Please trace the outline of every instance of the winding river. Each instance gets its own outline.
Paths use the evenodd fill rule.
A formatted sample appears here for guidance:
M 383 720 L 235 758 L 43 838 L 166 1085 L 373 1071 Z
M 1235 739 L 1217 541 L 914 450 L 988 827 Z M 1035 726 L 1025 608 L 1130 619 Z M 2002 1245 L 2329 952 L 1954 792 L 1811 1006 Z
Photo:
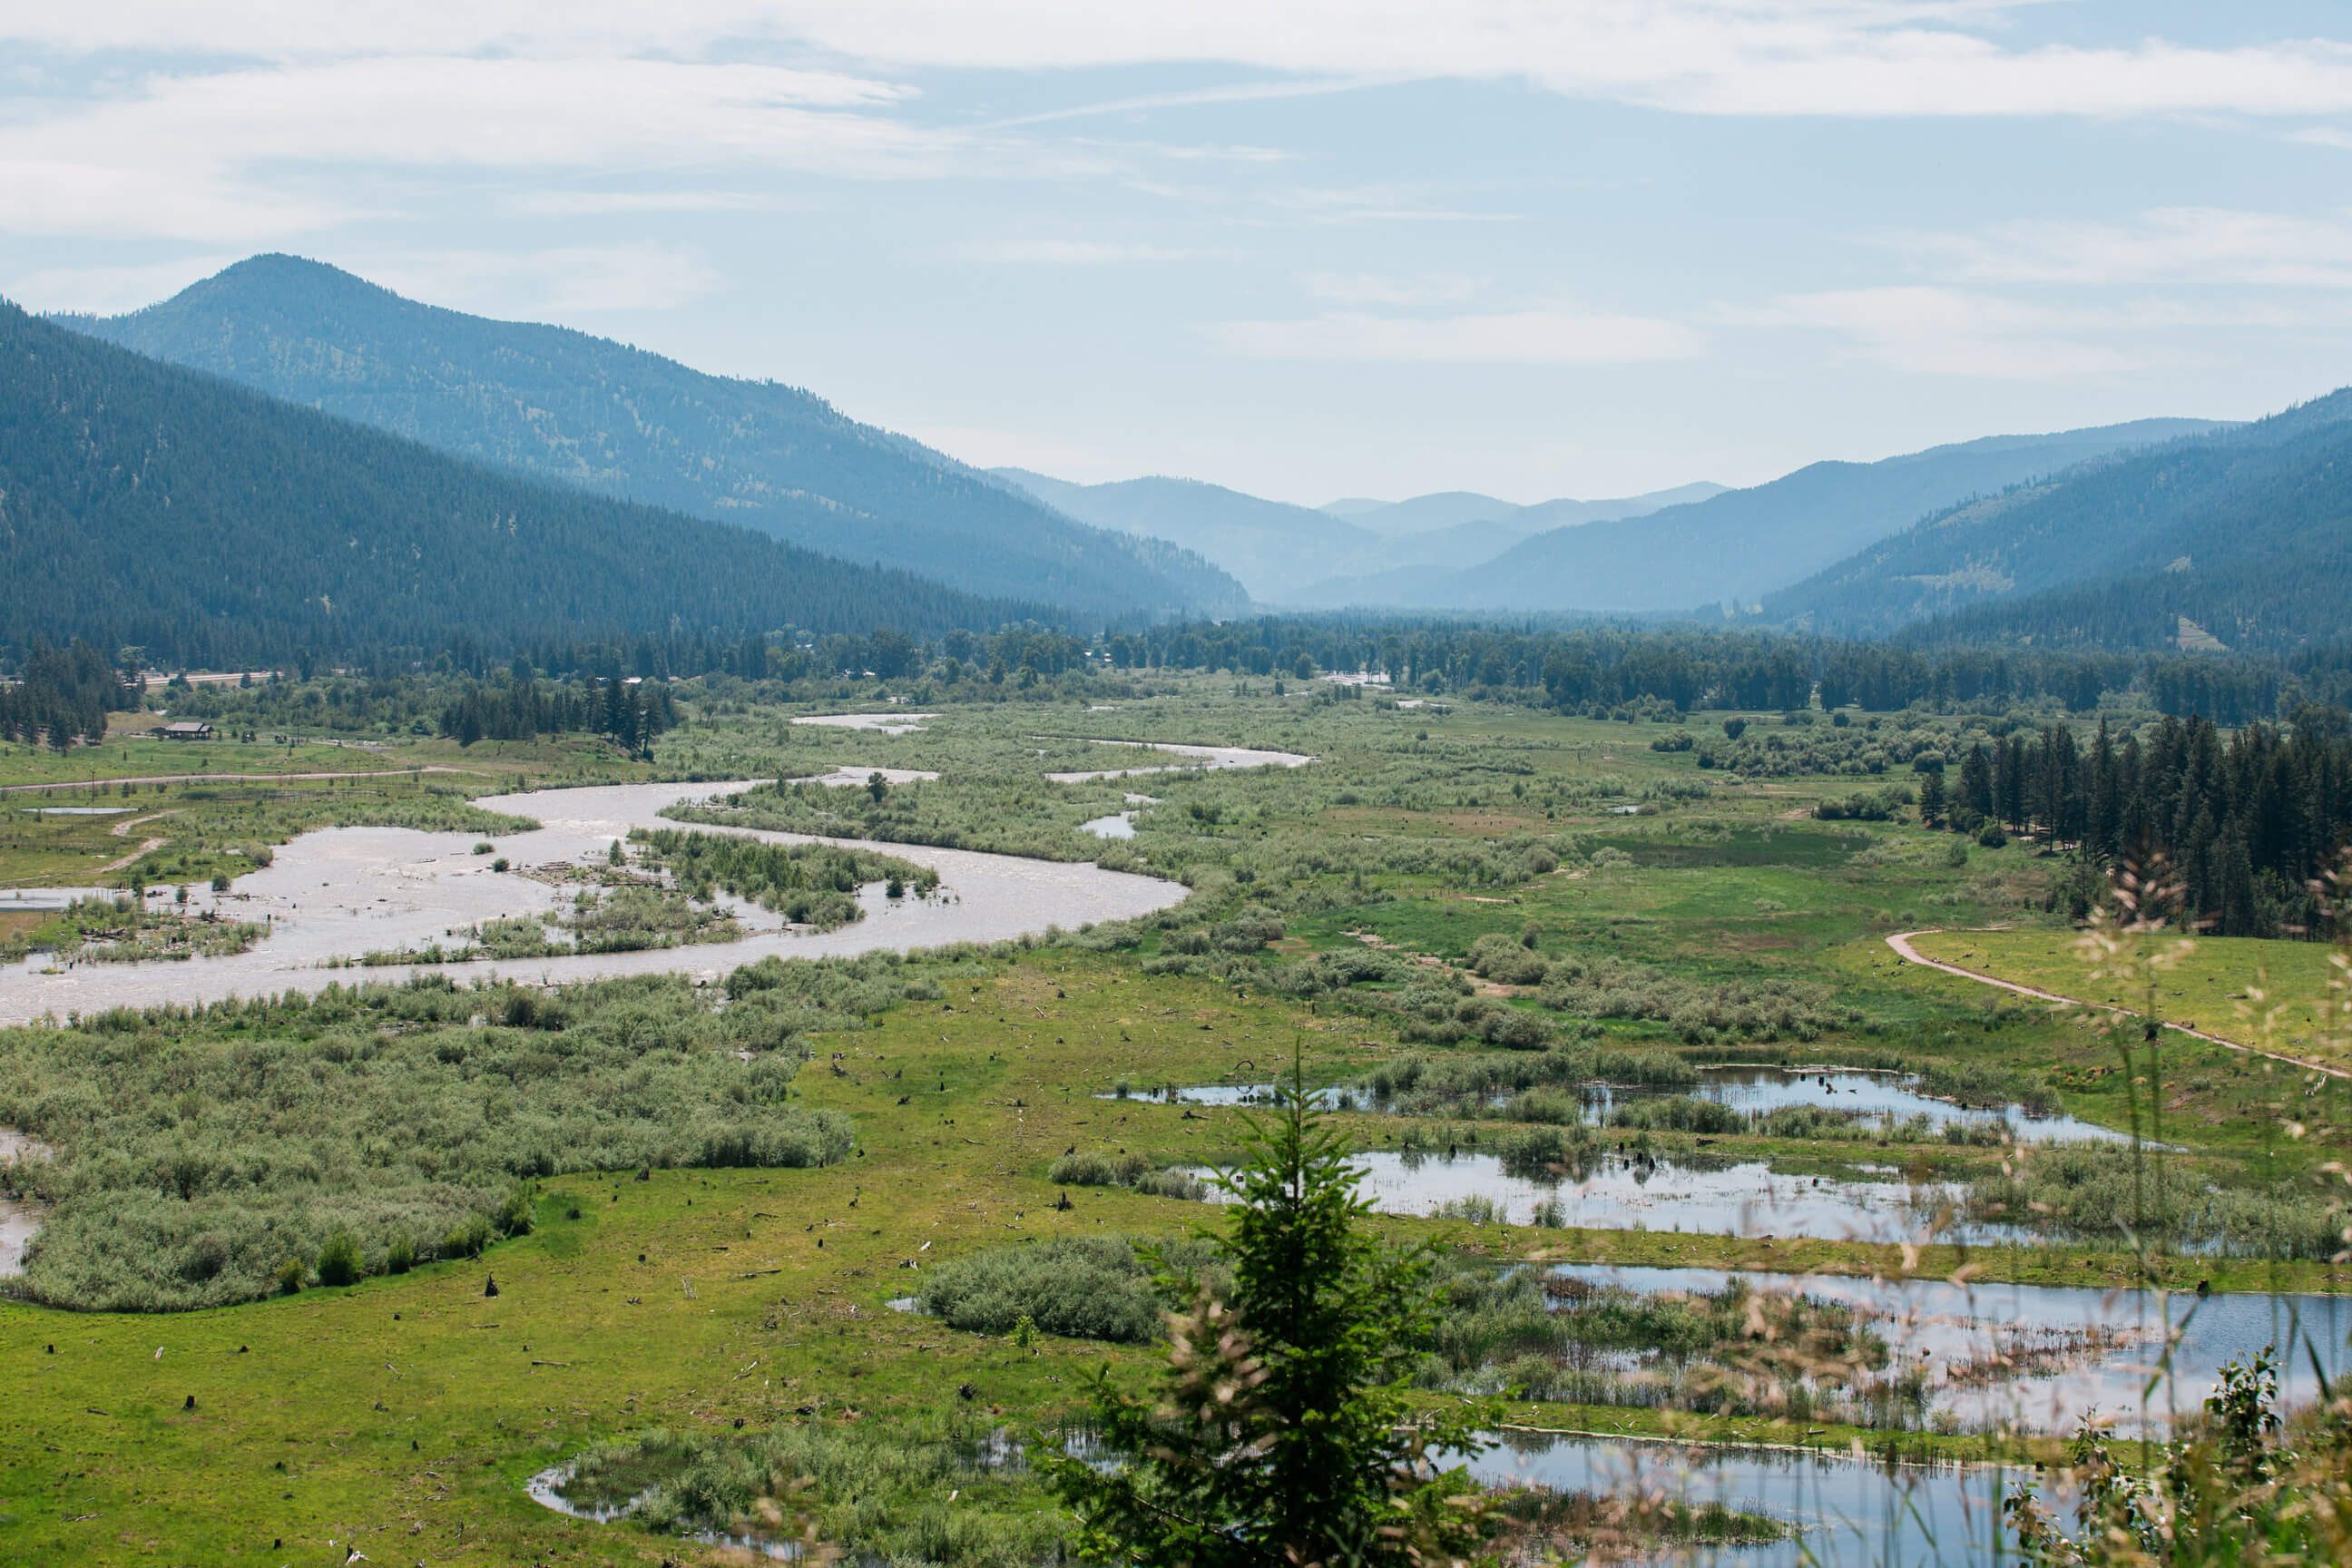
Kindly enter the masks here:
M 491 870 L 492 856 L 474 852 L 482 836 L 361 826 L 308 832 L 278 849 L 273 865 L 242 877 L 226 895 L 190 889 L 191 910 L 216 908 L 224 918 L 268 923 L 271 933 L 243 954 L 174 962 L 77 963 L 53 973 L 47 953 L 0 970 L 0 1026 L 115 1007 L 196 1003 L 362 981 L 396 983 L 437 969 L 461 977 L 496 973 L 548 984 L 678 970 L 711 977 L 767 956 L 824 957 L 986 942 L 1147 914 L 1181 900 L 1187 889 L 1173 882 L 1080 864 L 901 844 L 859 846 L 936 869 L 942 881 L 932 898 L 887 900 L 878 885 L 859 890 L 865 919 L 827 933 L 778 929 L 774 917 L 734 904 L 750 931 L 738 942 L 655 950 L 446 965 L 327 966 L 371 952 L 425 947 L 488 919 L 548 913 L 559 890 L 523 875 Z M 719 784 L 649 784 L 541 791 L 478 798 L 478 806 L 541 822 L 539 830 L 496 840 L 497 853 L 523 867 L 595 860 L 633 828 L 680 826 L 659 815 L 665 807 L 746 789 L 755 780 Z M 780 832 L 712 828 L 778 843 L 843 842 Z M 26 896 L 55 904 L 59 890 L 42 889 Z

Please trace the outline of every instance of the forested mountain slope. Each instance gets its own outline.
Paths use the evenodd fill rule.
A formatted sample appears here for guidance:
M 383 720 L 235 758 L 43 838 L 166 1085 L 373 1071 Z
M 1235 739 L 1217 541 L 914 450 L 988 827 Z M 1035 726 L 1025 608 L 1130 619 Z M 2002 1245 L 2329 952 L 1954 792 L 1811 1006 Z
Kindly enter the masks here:
M 1845 633 L 1877 634 L 1917 621 L 1917 636 L 2149 647 L 2179 640 L 2182 616 L 2228 646 L 2280 647 L 2352 633 L 2352 390 L 2341 391 L 2251 425 L 2120 456 L 1935 515 L 1763 603 L 1765 618 Z
M 1023 469 L 999 468 L 991 473 L 1074 518 L 1106 528 L 1155 538 L 1193 551 L 1232 574 L 1259 600 L 1280 603 L 1296 587 L 1345 567 L 1384 543 L 1379 534 L 1315 510 L 1273 501 L 1201 481 L 1156 476 L 1096 485 L 1080 485 Z
M 2211 422 L 2158 419 L 2051 435 L 1989 437 L 1864 464 L 1832 461 L 1815 463 L 1773 481 L 1623 521 L 1592 522 L 1545 531 L 1468 571 L 1398 584 L 1393 602 L 1416 606 L 1617 612 L 1676 611 L 1727 602 L 1750 603 L 1933 512 L 2110 453 L 2215 428 Z
M 332 656 L 402 647 L 430 651 L 460 640 L 495 652 L 528 642 L 704 633 L 731 637 L 787 626 L 861 633 L 884 625 L 914 635 L 1000 624 L 1025 607 L 976 598 L 906 574 L 833 561 L 744 529 L 530 480 L 68 331 L 0 301 L 0 645 L 83 637 L 103 648 L 142 644 L 154 658 L 218 668 L 280 660 L 302 649 Z
M 812 394 L 782 384 L 710 376 L 655 354 L 562 328 L 489 320 L 416 303 L 327 265 L 270 254 L 247 259 L 161 303 L 121 318 L 60 318 L 76 330 L 449 451 L 613 495 L 756 529 L 826 554 L 907 569 L 976 593 L 1064 604 L 1097 616 L 1235 609 L 1246 597 L 1229 575 L 1178 549 L 1080 524 L 908 438 L 849 419 Z

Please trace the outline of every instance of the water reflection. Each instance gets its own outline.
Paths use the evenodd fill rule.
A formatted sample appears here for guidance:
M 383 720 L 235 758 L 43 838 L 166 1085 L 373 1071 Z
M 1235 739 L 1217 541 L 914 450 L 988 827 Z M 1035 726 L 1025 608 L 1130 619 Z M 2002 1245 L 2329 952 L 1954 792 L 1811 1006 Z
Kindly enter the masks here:
M 1778 1174 L 1761 1161 L 1720 1164 L 1603 1156 L 1580 1173 L 1516 1174 L 1493 1154 L 1373 1152 L 1354 1156 L 1364 1197 L 1378 1212 L 1571 1228 L 1623 1229 L 1891 1243 L 1926 1238 L 1932 1222 L 1958 1195 L 1951 1184 L 1850 1181 Z M 2016 1226 L 1965 1224 L 1937 1230 L 1935 1240 L 1976 1243 L 2025 1239 Z
M 1691 1093 L 1745 1112 L 1762 1113 L 1785 1107 L 1808 1105 L 1870 1119 L 1926 1117 L 1928 1126 L 2008 1124 L 2012 1136 L 2022 1142 L 2089 1141 L 2129 1142 L 2129 1134 L 2063 1115 L 2037 1116 L 2014 1104 L 2000 1108 L 1969 1108 L 1920 1092 L 1917 1079 L 1896 1073 L 1850 1069 L 1826 1070 L 1754 1066 L 1701 1068 L 1701 1084 Z M 1614 1098 L 1634 1098 L 1645 1091 L 1594 1086 L 1588 1095 L 1603 1112 Z
M 1675 1562 L 1738 1563 L 1743 1568 L 1791 1568 L 1810 1563 L 1901 1565 L 1905 1568 L 1937 1568 L 1992 1562 L 1998 1555 L 2000 1498 L 2017 1479 L 2002 1467 L 1895 1467 L 1853 1457 L 1505 1433 L 1503 1445 L 1470 1462 L 1471 1474 L 1486 1484 L 1532 1484 L 1607 1497 L 1654 1492 L 1697 1507 L 1717 1501 L 1727 1509 L 1769 1516 L 1801 1527 L 1802 1534 L 1779 1543 L 1677 1552 Z
M 1888 1345 L 1897 1365 L 1920 1362 L 1934 1382 L 1929 1407 L 1976 1431 L 2009 1422 L 2029 1430 L 2067 1433 L 2088 1413 L 2136 1419 L 2144 1410 L 2160 1432 L 2176 1396 L 2181 1410 L 2195 1410 L 2231 1358 L 2248 1363 L 2267 1345 L 2280 1348 L 2280 1396 L 2284 1405 L 2315 1397 L 2315 1356 L 2332 1383 L 2352 1368 L 2352 1300 L 2329 1295 L 2172 1292 L 1921 1279 L 1900 1280 L 1692 1268 L 1559 1265 L 1549 1274 L 1635 1292 L 1720 1293 L 1735 1278 L 1759 1289 L 1790 1292 L 1856 1309 Z M 2144 1407 L 2143 1397 L 2169 1341 L 2171 1378 Z M 1983 1260 L 1989 1274 L 2000 1270 L 1997 1255 Z

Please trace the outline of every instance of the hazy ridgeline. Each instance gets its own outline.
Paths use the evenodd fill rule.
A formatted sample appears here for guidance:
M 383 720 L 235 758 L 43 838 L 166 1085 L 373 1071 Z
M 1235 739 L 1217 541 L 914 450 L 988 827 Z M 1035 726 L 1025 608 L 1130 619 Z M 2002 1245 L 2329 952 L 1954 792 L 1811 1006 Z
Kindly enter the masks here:
M 510 1201 L 520 1184 L 557 1172 L 668 1166 L 805 1166 L 841 1160 L 853 1136 L 845 1116 L 787 1104 L 807 1030 L 848 1027 L 925 985 L 922 967 L 879 956 L 857 961 L 777 963 L 736 972 L 726 1008 L 678 976 L 609 981 L 549 994 L 505 984 L 465 988 L 441 978 L 185 1009 L 109 1013 L 71 1026 L 0 1030 L 0 1121 L 37 1136 L 55 1156 L 13 1168 L 9 1183 L 51 1204 L 17 1290 L 47 1304 L 108 1310 L 175 1310 L 245 1300 L 273 1289 L 286 1259 L 310 1264 L 337 1231 L 354 1237 L 367 1273 L 482 1246 L 490 1225 L 515 1226 L 530 1210 Z

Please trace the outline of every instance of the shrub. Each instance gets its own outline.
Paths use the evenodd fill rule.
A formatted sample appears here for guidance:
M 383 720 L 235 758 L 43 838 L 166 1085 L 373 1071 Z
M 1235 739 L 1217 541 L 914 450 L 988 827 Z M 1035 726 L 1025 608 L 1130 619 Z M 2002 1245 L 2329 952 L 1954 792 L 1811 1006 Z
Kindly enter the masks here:
M 415 1243 L 408 1236 L 403 1234 L 394 1237 L 386 1247 L 386 1273 L 397 1275 L 408 1273 L 414 1266 L 416 1258 Z
M 1063 1155 L 1055 1161 L 1048 1173 L 1048 1180 L 1057 1185 L 1104 1186 L 1118 1184 L 1117 1173 L 1110 1158 L 1096 1152 Z
M 275 1277 L 277 1290 L 282 1295 L 292 1295 L 299 1292 L 304 1287 L 308 1271 L 299 1258 L 288 1258 L 278 1265 Z
M 1997 823 L 1986 822 L 1977 833 L 1976 841 L 1981 847 L 1992 849 L 2003 847 L 2007 842 L 2007 836 Z
M 328 1240 L 318 1255 L 315 1270 L 320 1285 L 326 1287 L 347 1287 L 357 1283 L 365 1274 L 364 1262 L 356 1239 L 346 1230 L 337 1230 Z
M 1005 1335 L 1025 1316 L 1045 1333 L 1129 1343 L 1148 1342 L 1160 1331 L 1160 1314 L 1144 1267 L 1128 1239 L 1113 1237 L 1054 1238 L 1021 1247 L 992 1249 L 947 1262 L 930 1271 L 921 1292 L 921 1305 L 954 1329 L 984 1334 Z
M 530 1193 L 518 1188 L 508 1196 L 495 1218 L 496 1226 L 501 1235 L 511 1237 L 529 1234 L 534 1226 L 534 1211 Z
M 491 1241 L 491 1227 L 488 1220 L 479 1215 L 475 1215 L 451 1227 L 440 1242 L 439 1252 L 443 1258 L 478 1258 Z
M 1531 948 L 1534 944 L 1499 933 L 1478 937 L 1470 949 L 1471 966 L 1475 973 L 1506 984 L 1533 984 L 1542 982 L 1549 962 Z

